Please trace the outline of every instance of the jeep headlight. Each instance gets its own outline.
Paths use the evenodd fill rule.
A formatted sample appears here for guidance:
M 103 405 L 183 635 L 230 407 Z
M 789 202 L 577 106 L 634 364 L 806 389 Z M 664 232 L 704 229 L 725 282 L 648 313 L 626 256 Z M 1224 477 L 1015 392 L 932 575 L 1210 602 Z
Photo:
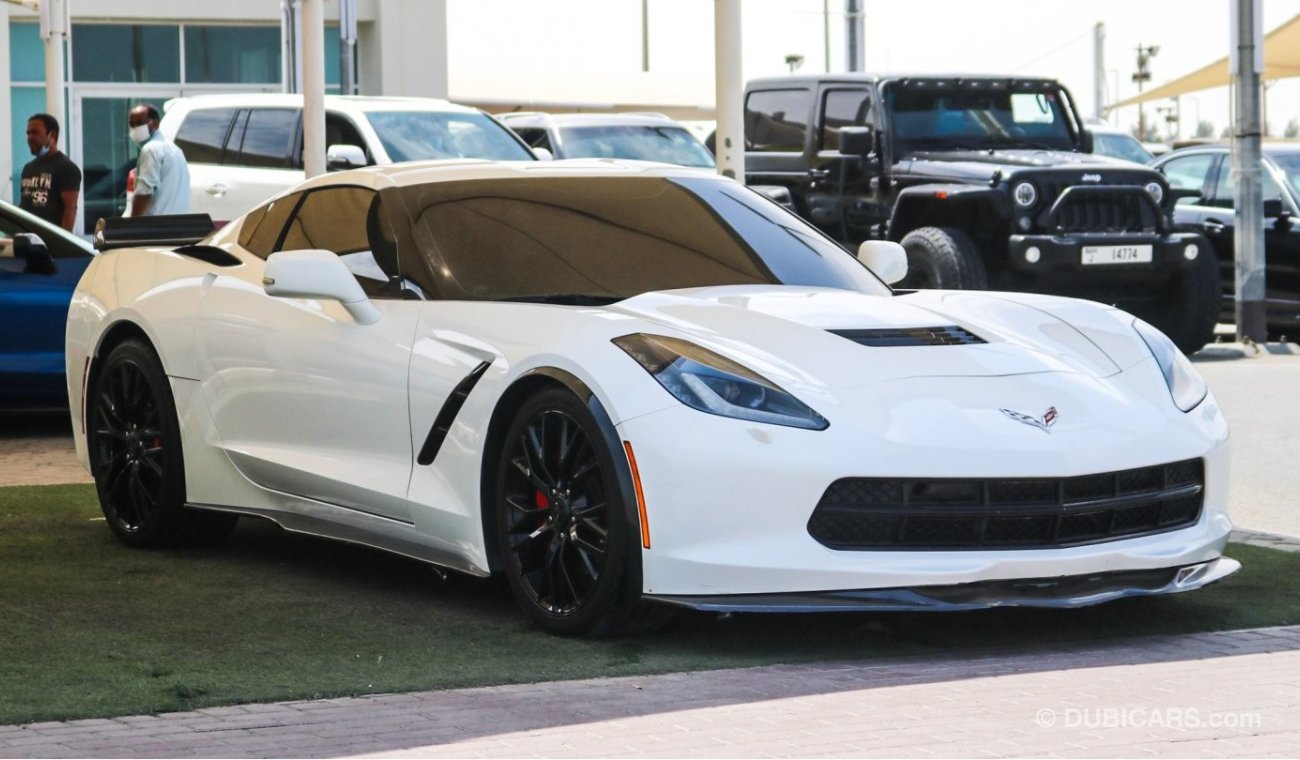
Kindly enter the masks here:
M 1014 187 L 1013 192 L 1013 196 L 1016 203 L 1023 207 L 1030 207 L 1037 201 L 1037 191 L 1033 184 L 1026 182 L 1022 182 Z
M 1163 199 L 1163 188 L 1159 182 L 1154 182 L 1154 181 L 1145 185 L 1145 189 L 1157 204 L 1161 203 Z
M 1205 381 L 1182 352 L 1160 331 L 1145 321 L 1134 318 L 1133 327 L 1149 348 L 1161 371 L 1174 403 L 1180 410 L 1187 412 L 1196 407 L 1208 394 L 1208 387 Z
M 681 339 L 638 333 L 615 338 L 612 342 L 631 356 L 671 394 L 684 404 L 701 411 L 726 417 L 813 430 L 828 428 L 828 421 L 794 396 L 755 372 L 714 352 Z

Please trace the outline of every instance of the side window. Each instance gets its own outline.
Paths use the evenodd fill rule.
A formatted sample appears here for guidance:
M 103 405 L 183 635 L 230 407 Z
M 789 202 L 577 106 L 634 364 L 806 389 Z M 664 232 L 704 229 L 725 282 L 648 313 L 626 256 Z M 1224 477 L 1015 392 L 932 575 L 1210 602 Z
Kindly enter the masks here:
M 224 146 L 236 109 L 206 109 L 191 111 L 184 118 L 177 132 L 174 142 L 181 149 L 189 163 L 221 163 Z
M 543 128 L 531 127 L 521 127 L 517 128 L 512 128 L 531 148 L 542 148 L 554 152 L 549 135 L 547 130 Z
M 823 99 L 821 118 L 822 129 L 819 150 L 836 151 L 839 147 L 839 129 L 843 127 L 870 125 L 871 102 L 869 90 L 856 90 L 838 89 L 826 92 Z
M 274 251 L 290 215 L 293 211 L 303 194 L 295 193 L 275 200 L 250 213 L 244 218 L 238 240 L 239 245 L 259 257 L 265 259 Z
M 384 287 L 396 273 L 396 252 L 380 233 L 375 191 L 359 187 L 331 187 L 309 192 L 290 221 L 278 250 L 321 249 L 335 252 L 371 296 L 400 297 L 400 289 L 386 294 Z
M 808 127 L 807 122 L 813 94 L 807 90 L 752 91 L 747 98 L 744 112 L 745 138 L 749 150 L 764 152 L 803 152 Z
M 1231 156 L 1224 154 L 1217 173 L 1215 184 L 1208 205 L 1221 208 L 1232 209 L 1235 205 L 1235 180 L 1232 173 Z M 1282 197 L 1282 190 L 1266 168 L 1261 174 L 1262 184 L 1262 197 L 1265 201 Z
M 288 168 L 291 152 L 296 136 L 299 113 L 298 109 L 266 109 L 258 108 L 250 111 L 240 145 L 237 160 L 231 161 L 228 155 L 226 162 L 251 167 Z
M 1171 160 L 1161 166 L 1161 170 L 1166 176 L 1172 189 L 1194 190 L 1202 192 L 1216 156 L 1211 153 L 1203 153 Z M 1202 198 L 1188 197 L 1178 199 L 1177 205 L 1196 205 L 1204 202 Z
M 326 149 L 334 145 L 350 145 L 360 148 L 364 153 L 368 163 L 373 163 L 373 157 L 358 129 L 348 117 L 336 113 L 326 112 L 325 143 Z M 299 169 L 303 168 L 302 153 L 302 137 L 299 133 L 295 140 L 292 167 Z

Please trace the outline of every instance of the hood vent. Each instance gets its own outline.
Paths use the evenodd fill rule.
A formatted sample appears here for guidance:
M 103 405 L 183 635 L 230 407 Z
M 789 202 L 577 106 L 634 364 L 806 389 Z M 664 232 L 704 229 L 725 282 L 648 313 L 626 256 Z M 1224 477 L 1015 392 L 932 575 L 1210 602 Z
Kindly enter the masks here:
M 872 347 L 894 347 L 979 344 L 986 343 L 984 339 L 959 326 L 946 326 L 903 328 L 862 329 L 858 330 L 829 330 L 835 334 L 859 344 Z

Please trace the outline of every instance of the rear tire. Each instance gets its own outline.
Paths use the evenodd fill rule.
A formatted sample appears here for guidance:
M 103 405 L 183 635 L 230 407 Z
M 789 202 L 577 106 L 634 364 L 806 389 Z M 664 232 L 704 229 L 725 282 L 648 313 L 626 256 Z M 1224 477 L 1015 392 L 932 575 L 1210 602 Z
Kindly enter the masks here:
M 921 227 L 907 234 L 900 242 L 907 253 L 908 273 L 898 287 L 908 289 L 988 289 L 987 272 L 974 243 L 964 231 L 955 228 Z
M 595 417 L 575 395 L 561 388 L 543 390 L 524 402 L 507 429 L 497 458 L 493 499 L 497 543 L 508 583 L 518 604 L 537 626 L 554 635 L 607 636 L 650 631 L 667 621 L 672 609 L 641 599 L 639 524 L 632 504 L 628 504 L 619 482 L 627 482 L 625 454 L 611 450 Z
M 1189 268 L 1172 276 L 1165 287 L 1163 295 L 1150 311 L 1135 309 L 1134 311 L 1167 335 L 1184 354 L 1190 355 L 1212 342 L 1222 300 L 1221 278 L 1218 262 L 1209 243 L 1200 245 L 1201 253 Z
M 152 348 L 142 340 L 130 339 L 114 346 L 98 369 L 87 400 L 87 441 L 91 467 L 102 510 L 111 530 L 121 542 L 135 548 L 215 543 L 227 537 L 238 521 L 235 515 L 187 508 L 180 430 L 169 383 Z

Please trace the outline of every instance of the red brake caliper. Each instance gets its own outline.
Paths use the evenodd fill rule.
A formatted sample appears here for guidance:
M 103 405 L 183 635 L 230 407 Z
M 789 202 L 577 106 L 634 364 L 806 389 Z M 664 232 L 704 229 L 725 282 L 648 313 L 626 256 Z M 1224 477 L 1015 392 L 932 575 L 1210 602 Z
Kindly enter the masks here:
M 538 488 L 535 492 L 534 500 L 535 505 L 538 509 L 544 512 L 549 508 L 549 500 L 546 494 Z M 537 527 L 542 528 L 545 524 L 545 518 L 544 517 Z

